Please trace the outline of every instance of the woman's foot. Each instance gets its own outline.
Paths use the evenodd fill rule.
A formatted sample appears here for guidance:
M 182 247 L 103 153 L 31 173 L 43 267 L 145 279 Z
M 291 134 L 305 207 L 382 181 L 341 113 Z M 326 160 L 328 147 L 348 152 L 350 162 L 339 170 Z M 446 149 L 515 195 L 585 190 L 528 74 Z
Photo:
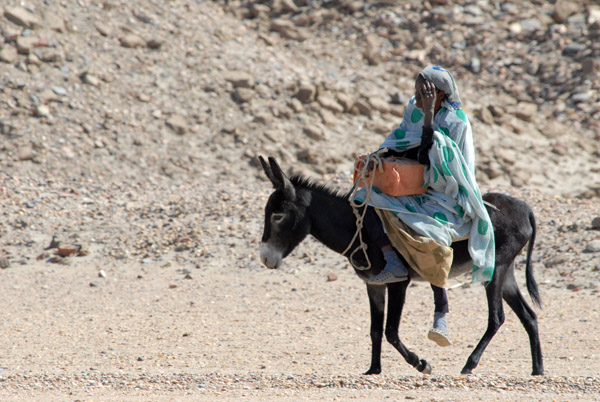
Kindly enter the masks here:
M 433 327 L 428 333 L 428 339 L 429 339 L 435 342 L 440 346 L 444 347 L 449 346 L 452 344 L 449 338 L 449 334 L 447 328 L 445 313 L 435 312 L 434 315 L 434 322 Z
M 372 284 L 384 284 L 391 283 L 400 282 L 408 280 L 408 274 L 399 277 L 385 270 L 384 270 L 375 276 L 367 280 L 367 283 Z
M 386 261 L 386 265 L 382 271 L 374 277 L 367 280 L 367 283 L 372 284 L 383 284 L 406 281 L 408 278 L 408 271 L 394 250 L 390 248 L 391 249 L 383 251 L 384 257 Z

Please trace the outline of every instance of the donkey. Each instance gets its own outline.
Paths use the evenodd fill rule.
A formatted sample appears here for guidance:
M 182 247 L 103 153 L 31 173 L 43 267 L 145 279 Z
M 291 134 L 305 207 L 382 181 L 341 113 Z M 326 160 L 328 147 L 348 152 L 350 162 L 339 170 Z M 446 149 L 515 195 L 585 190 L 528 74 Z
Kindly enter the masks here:
M 259 157 L 265 173 L 275 188 L 265 207 L 265 222 L 260 247 L 261 262 L 269 268 L 279 268 L 284 258 L 310 234 L 329 248 L 341 254 L 345 251 L 356 230 L 356 221 L 347 195 L 297 175 L 288 179 L 274 158 L 269 157 L 269 163 Z M 498 193 L 488 193 L 483 198 L 488 205 L 487 209 L 494 229 L 496 250 L 495 270 L 491 281 L 487 283 L 485 288 L 488 304 L 488 327 L 480 341 L 468 358 L 461 374 L 470 374 L 476 368 L 485 349 L 505 319 L 502 300 L 503 298 L 518 316 L 529 337 L 532 357 L 532 375 L 543 375 L 544 371 L 536 315 L 521 293 L 514 275 L 515 258 L 528 242 L 526 266 L 526 285 L 533 302 L 541 308 L 541 300 L 533 272 L 531 258 L 536 232 L 534 213 L 526 203 L 510 196 Z M 431 365 L 404 346 L 398 335 L 398 330 L 408 285 L 411 279 L 423 280 L 411 269 L 408 281 L 381 285 L 366 284 L 371 318 L 370 335 L 372 343 L 371 366 L 364 374 L 380 374 L 386 287 L 388 294 L 387 319 L 385 329 L 386 340 L 395 347 L 408 363 L 424 374 L 431 374 Z M 453 242 L 454 258 L 450 278 L 470 271 L 472 264 L 468 249 L 468 240 Z M 366 239 L 368 259 L 372 262 L 369 270 L 354 270 L 364 281 L 381 271 L 386 264 L 380 248 L 370 245 L 366 232 L 362 235 Z M 365 266 L 367 261 L 361 253 L 356 253 L 351 265 Z M 358 238 L 344 257 L 350 256 L 351 251 L 360 244 Z

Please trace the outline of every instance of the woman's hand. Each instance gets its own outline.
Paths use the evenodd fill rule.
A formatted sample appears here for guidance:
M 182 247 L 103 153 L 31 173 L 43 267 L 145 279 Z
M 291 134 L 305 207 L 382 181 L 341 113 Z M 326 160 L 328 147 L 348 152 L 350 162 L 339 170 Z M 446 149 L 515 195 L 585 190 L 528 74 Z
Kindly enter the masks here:
M 435 112 L 435 108 L 437 93 L 435 86 L 429 80 L 424 80 L 423 84 L 419 87 L 419 94 L 421 98 L 422 107 L 424 112 L 424 127 L 433 127 L 433 120 Z

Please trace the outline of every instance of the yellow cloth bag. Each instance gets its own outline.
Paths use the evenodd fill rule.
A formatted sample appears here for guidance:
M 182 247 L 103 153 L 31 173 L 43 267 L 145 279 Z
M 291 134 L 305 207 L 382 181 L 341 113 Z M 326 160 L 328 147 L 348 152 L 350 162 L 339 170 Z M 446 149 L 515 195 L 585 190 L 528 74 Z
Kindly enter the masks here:
M 439 287 L 446 288 L 448 276 L 450 271 L 453 259 L 453 250 L 451 247 L 440 245 L 432 239 L 420 235 L 402 222 L 393 212 L 387 210 L 375 209 L 384 226 L 388 237 L 393 246 L 406 260 L 412 269 L 419 274 L 422 278 Z

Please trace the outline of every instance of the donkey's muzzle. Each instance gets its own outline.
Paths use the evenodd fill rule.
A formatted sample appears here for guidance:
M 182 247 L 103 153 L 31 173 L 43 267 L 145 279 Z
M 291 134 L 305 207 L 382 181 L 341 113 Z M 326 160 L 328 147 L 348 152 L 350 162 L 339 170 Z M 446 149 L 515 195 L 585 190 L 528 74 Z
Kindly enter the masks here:
M 276 269 L 280 267 L 282 263 L 282 255 L 284 254 L 267 243 L 261 242 L 260 247 L 260 258 L 262 263 L 266 266 L 271 269 Z

